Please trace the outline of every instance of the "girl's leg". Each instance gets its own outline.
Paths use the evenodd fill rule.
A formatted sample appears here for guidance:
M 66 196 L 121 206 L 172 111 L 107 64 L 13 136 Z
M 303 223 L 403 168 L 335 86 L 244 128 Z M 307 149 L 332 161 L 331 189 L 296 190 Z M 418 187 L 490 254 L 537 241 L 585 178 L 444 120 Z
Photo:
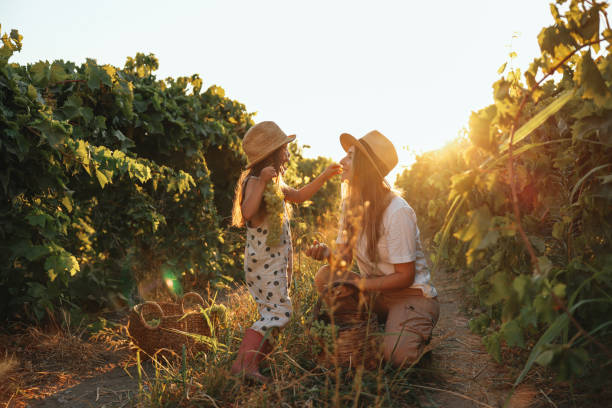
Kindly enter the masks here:
M 385 359 L 395 366 L 410 365 L 419 358 L 423 348 L 429 341 L 434 327 L 439 317 L 439 302 L 435 299 L 431 299 L 421 296 L 410 296 L 403 301 L 390 305 L 385 328 L 385 334 L 383 342 L 383 351 Z
M 243 375 L 247 378 L 260 382 L 265 383 L 269 382 L 269 378 L 263 375 L 259 371 L 259 364 L 271 350 L 269 342 L 265 340 L 263 335 L 255 330 L 248 328 L 246 332 L 239 349 L 236 358 L 233 363 L 231 369 L 232 374 L 237 375 Z

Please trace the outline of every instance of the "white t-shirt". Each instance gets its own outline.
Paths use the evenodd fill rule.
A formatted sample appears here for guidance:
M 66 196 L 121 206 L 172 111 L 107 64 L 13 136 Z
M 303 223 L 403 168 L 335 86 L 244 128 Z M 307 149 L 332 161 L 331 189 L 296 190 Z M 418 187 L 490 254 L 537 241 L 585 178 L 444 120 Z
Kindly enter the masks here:
M 395 273 L 394 264 L 415 262 L 415 273 L 414 284 L 410 287 L 421 289 L 425 297 L 431 298 L 437 296 L 437 291 L 431 282 L 430 273 L 422 248 L 415 212 L 401 196 L 395 196 L 384 212 L 382 219 L 382 232 L 378 244 L 378 261 L 375 266 L 373 260 L 368 259 L 366 239 L 363 234 L 358 239 L 354 253 L 361 275 L 366 276 L 383 276 Z M 335 243 L 342 244 L 346 243 L 343 232 L 343 220 Z

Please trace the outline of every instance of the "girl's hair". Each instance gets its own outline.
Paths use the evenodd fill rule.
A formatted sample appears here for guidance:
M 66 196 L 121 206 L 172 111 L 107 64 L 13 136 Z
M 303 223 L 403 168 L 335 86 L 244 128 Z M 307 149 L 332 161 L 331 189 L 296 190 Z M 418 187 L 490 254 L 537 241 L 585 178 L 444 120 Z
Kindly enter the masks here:
M 247 179 L 252 176 L 258 177 L 263 169 L 264 167 L 273 166 L 278 176 L 276 181 L 280 183 L 281 177 L 281 164 L 280 153 L 283 148 L 283 145 L 268 155 L 261 161 L 257 163 L 250 168 L 242 171 L 236 186 L 232 212 L 232 226 L 241 227 L 245 225 L 245 221 L 242 215 L 241 204 L 242 204 L 244 191 Z M 265 203 L 263 199 L 261 205 L 265 207 Z
M 382 232 L 382 217 L 385 210 L 394 196 L 390 186 L 374 167 L 368 158 L 357 148 L 355 147 L 352 162 L 352 175 L 350 184 L 349 207 L 353 209 L 355 213 L 362 213 L 361 231 L 358 233 L 363 235 L 366 240 L 367 255 L 369 259 L 375 261 L 377 257 L 377 245 Z

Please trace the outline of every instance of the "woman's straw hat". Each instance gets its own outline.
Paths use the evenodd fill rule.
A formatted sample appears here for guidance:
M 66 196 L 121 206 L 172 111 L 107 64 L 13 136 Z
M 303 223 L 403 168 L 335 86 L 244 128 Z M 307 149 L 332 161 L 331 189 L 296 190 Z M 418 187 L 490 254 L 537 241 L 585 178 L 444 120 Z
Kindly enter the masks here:
M 340 134 L 340 142 L 344 150 L 348 152 L 350 146 L 355 146 L 366 156 L 383 179 L 398 163 L 398 158 L 396 150 L 391 142 L 380 132 L 374 130 L 369 132 L 359 140 L 347 133 Z
M 296 135 L 291 135 L 287 136 L 280 128 L 277 124 L 271 121 L 263 121 L 250 128 L 245 135 L 242 143 L 243 149 L 247 156 L 248 163 L 246 167 L 247 169 L 264 159 L 271 153 L 280 147 L 295 140 Z

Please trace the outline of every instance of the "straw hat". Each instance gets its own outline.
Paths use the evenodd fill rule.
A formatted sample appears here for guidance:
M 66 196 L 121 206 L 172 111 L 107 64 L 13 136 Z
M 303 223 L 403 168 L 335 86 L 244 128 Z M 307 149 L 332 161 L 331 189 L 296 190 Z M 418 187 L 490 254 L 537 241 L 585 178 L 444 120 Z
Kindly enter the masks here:
M 295 140 L 296 135 L 291 135 L 287 136 L 280 128 L 277 124 L 271 121 L 263 121 L 250 128 L 245 135 L 242 142 L 243 149 L 247 156 L 248 163 L 246 167 L 247 169 L 264 159 L 271 153 L 280 147 Z
M 359 140 L 347 133 L 340 134 L 340 142 L 344 150 L 348 152 L 349 148 L 354 145 L 357 148 L 366 156 L 383 179 L 398 163 L 398 158 L 397 153 L 392 143 L 380 132 L 374 130 L 369 132 Z

